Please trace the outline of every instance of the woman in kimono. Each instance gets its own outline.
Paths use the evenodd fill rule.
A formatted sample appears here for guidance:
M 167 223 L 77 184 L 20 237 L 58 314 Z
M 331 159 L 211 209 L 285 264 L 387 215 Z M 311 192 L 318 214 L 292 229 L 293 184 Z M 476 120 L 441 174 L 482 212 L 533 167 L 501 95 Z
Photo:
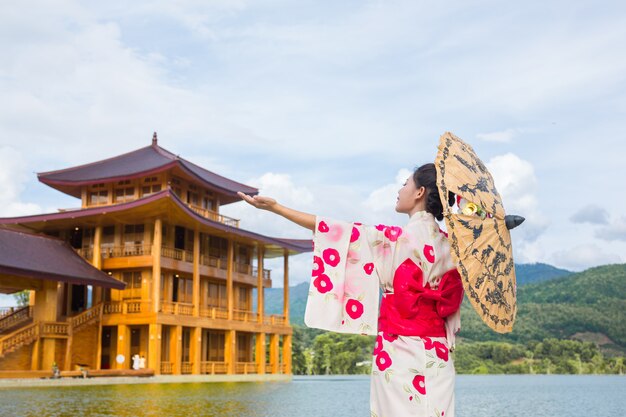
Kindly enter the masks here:
M 404 416 L 453 417 L 455 371 L 449 352 L 454 347 L 454 338 L 460 327 L 459 309 L 463 296 L 462 282 L 452 260 L 448 239 L 435 220 L 443 220 L 443 206 L 437 189 L 435 165 L 431 163 L 417 168 L 399 191 L 395 210 L 410 217 L 404 227 L 380 225 L 369 226 L 324 218 L 290 209 L 267 197 L 239 195 L 256 208 L 272 211 L 314 232 L 313 268 L 305 319 L 307 326 L 339 332 L 376 335 L 373 357 L 370 401 L 372 417 L 400 417 Z

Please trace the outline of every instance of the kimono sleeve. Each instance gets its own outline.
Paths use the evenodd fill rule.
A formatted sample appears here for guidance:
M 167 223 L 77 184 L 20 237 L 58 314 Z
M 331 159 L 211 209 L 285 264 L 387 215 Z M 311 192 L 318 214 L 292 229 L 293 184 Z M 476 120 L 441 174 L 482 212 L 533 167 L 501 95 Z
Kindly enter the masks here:
M 317 217 L 314 238 L 313 268 L 305 315 L 306 326 L 343 333 L 376 335 L 379 306 L 379 272 L 381 268 L 379 257 L 372 248 L 383 244 L 377 239 L 377 235 L 384 236 L 382 232 L 372 227 Z

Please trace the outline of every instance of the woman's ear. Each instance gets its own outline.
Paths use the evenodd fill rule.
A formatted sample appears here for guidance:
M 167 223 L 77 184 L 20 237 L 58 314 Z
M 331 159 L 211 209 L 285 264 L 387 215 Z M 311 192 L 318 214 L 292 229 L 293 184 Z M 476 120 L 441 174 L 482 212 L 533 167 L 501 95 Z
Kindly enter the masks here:
M 425 196 L 426 190 L 424 186 L 420 186 L 416 191 L 415 195 L 415 199 L 418 200 Z

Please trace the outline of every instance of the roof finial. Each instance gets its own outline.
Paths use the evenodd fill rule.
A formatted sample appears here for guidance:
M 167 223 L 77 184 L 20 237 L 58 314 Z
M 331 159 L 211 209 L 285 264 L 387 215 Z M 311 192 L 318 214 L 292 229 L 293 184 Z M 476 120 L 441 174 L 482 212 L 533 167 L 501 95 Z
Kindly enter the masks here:
M 154 132 L 153 134 L 152 141 L 152 145 L 155 145 L 156 147 L 158 139 L 157 138 L 157 132 Z

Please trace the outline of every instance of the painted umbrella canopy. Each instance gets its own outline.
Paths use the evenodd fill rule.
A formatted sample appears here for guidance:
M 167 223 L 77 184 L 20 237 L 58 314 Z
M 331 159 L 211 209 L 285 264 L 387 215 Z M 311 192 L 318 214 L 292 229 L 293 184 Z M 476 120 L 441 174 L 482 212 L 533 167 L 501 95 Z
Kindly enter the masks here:
M 472 305 L 484 322 L 491 328 L 500 333 L 511 332 L 516 316 L 516 281 L 510 233 L 505 224 L 505 211 L 499 194 L 494 185 L 493 179 L 483 163 L 474 152 L 473 148 L 451 133 L 447 132 L 441 136 L 437 157 L 435 161 L 439 193 L 444 206 L 444 216 L 448 231 L 453 257 L 461 274 L 465 291 Z M 478 212 L 465 214 L 455 206 L 448 204 L 450 192 L 474 204 L 478 208 Z

